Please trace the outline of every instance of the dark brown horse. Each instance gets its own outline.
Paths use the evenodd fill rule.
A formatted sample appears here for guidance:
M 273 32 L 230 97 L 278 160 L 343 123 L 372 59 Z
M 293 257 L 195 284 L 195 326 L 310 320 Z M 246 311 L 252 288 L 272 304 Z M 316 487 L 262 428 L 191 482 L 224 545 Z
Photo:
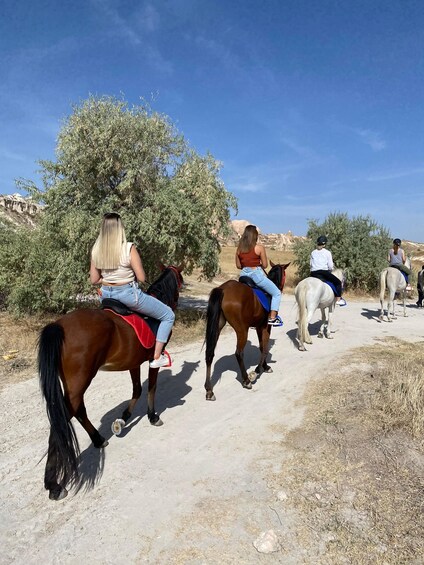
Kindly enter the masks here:
M 80 309 L 67 314 L 56 321 L 44 327 L 40 334 L 38 354 L 38 366 L 41 388 L 50 422 L 50 436 L 44 481 L 45 487 L 49 492 L 50 499 L 59 500 L 67 495 L 66 484 L 77 485 L 79 477 L 78 467 L 79 447 L 71 419 L 74 415 L 89 435 L 95 447 L 103 449 L 108 443 L 88 419 L 84 401 L 84 394 L 99 369 L 110 371 L 130 370 L 133 388 L 132 398 L 122 416 L 124 423 L 128 421 L 141 394 L 140 364 L 153 358 L 154 346 L 148 349 L 141 345 L 133 329 L 120 317 L 109 311 L 98 309 Z M 176 308 L 182 282 L 181 267 L 166 267 L 158 279 L 147 291 L 172 308 Z M 147 414 L 151 424 L 157 426 L 163 424 L 154 406 L 158 369 L 149 368 L 148 381 L 148 405 Z
M 209 299 L 207 311 L 206 346 L 206 376 L 205 387 L 207 400 L 216 400 L 211 381 L 211 368 L 216 346 L 220 333 L 227 322 L 231 325 L 237 334 L 236 357 L 240 368 L 243 388 L 252 389 L 252 383 L 262 372 L 271 373 L 273 369 L 266 363 L 268 352 L 268 346 L 271 328 L 268 324 L 268 312 L 264 309 L 256 295 L 249 285 L 233 280 L 226 282 L 219 287 L 212 290 Z M 248 375 L 244 364 L 243 353 L 247 340 L 249 327 L 256 327 L 261 355 L 259 363 L 255 370 Z M 282 292 L 285 282 L 285 271 L 290 263 L 283 265 L 279 264 L 275 265 L 271 262 L 272 268 L 267 276 Z

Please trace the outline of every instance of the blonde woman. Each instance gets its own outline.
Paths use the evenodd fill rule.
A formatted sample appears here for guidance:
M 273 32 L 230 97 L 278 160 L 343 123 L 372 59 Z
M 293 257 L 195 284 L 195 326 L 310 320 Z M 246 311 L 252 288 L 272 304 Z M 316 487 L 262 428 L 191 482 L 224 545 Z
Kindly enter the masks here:
M 278 288 L 267 276 L 264 270 L 268 267 L 268 259 L 264 246 L 257 243 L 259 234 L 255 225 L 247 225 L 238 245 L 235 258 L 237 268 L 241 269 L 241 275 L 249 277 L 260 288 L 271 295 L 271 309 L 268 322 L 270 326 L 281 326 L 284 324 L 278 314 L 281 298 L 281 292 Z
M 138 286 L 138 282 L 145 282 L 145 273 L 140 256 L 132 242 L 127 242 L 123 225 L 119 213 L 108 213 L 103 216 L 100 232 L 92 249 L 90 272 L 90 279 L 92 284 L 101 284 L 101 299 L 112 298 L 118 300 L 134 311 L 161 321 L 158 328 L 154 354 L 154 358 L 150 363 L 150 367 L 155 368 L 170 366 L 170 359 L 168 355 L 163 353 L 164 347 L 168 340 L 175 318 L 173 310 L 157 299 L 143 292 Z

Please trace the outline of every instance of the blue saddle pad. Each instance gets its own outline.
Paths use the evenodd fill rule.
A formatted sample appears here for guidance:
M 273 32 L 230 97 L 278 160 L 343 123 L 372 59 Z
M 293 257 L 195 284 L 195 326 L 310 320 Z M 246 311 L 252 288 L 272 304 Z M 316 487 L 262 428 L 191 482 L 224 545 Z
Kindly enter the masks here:
M 245 284 L 251 288 L 258 298 L 260 302 L 264 309 L 268 312 L 272 309 L 270 308 L 271 302 L 271 296 L 255 286 L 254 282 L 250 278 L 246 276 L 241 276 L 238 281 Z
M 333 283 L 332 283 L 328 281 L 322 281 L 324 282 L 328 285 L 329 285 L 333 292 L 336 297 L 336 289 Z
M 253 288 L 254 293 L 255 293 L 264 309 L 268 312 L 270 311 L 271 297 L 259 288 Z

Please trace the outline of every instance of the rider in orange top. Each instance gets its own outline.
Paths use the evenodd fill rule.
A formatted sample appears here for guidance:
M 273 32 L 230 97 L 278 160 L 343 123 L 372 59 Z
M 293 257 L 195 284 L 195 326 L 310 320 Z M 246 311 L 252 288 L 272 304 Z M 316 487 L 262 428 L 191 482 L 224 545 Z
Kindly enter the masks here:
M 268 323 L 272 326 L 281 326 L 284 324 L 278 314 L 281 298 L 281 292 L 278 288 L 267 276 L 264 270 L 268 267 L 268 259 L 264 246 L 257 243 L 258 237 L 258 231 L 255 225 L 247 225 L 238 245 L 235 258 L 237 268 L 241 269 L 241 275 L 249 277 L 260 288 L 271 295 L 271 309 Z

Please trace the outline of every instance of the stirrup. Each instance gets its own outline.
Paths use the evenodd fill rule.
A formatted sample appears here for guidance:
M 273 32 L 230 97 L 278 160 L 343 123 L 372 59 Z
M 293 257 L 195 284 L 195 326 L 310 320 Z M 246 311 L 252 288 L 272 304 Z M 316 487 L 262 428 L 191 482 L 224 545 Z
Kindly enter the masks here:
M 283 326 L 283 322 L 281 318 L 278 315 L 274 318 L 268 319 L 268 325 L 275 327 L 279 327 Z

